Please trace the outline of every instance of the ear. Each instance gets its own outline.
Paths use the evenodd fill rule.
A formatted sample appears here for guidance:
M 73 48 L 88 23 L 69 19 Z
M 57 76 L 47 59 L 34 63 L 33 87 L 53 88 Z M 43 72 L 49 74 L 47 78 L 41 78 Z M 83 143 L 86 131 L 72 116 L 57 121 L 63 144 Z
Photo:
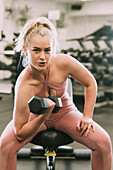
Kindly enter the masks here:
M 27 49 L 25 45 L 23 45 L 23 50 L 26 56 L 28 56 L 28 54 Z

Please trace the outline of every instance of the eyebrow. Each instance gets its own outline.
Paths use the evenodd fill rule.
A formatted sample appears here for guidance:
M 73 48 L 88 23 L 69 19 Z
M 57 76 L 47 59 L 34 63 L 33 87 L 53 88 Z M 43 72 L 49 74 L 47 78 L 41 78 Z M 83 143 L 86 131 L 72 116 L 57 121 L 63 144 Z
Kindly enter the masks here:
M 33 47 L 30 49 L 42 49 L 39 47 Z M 44 49 L 51 49 L 51 47 L 47 47 Z

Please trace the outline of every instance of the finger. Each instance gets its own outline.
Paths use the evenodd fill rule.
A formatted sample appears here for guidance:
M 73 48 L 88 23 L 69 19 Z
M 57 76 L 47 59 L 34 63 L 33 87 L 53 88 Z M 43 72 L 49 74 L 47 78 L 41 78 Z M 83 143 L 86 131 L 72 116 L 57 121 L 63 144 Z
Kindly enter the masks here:
M 77 126 L 76 126 L 79 131 L 80 129 L 80 123 L 81 125 L 80 121 L 78 121 Z
M 85 133 L 85 136 L 88 136 L 90 129 L 87 129 Z
M 81 126 L 80 124 L 81 129 L 83 129 L 85 125 L 84 122 L 81 122 Z
M 94 122 L 92 126 L 93 132 L 95 132 L 95 127 Z
M 85 134 L 85 136 L 88 136 L 90 130 L 92 125 L 90 124 L 89 123 L 87 130 Z
M 79 131 L 80 129 L 80 135 L 82 133 L 84 126 L 84 122 L 80 121 L 80 127 Z
M 54 102 L 51 100 L 47 98 L 47 101 L 49 108 L 54 108 L 55 106 L 55 102 Z
M 80 133 L 80 134 L 84 134 L 87 129 L 87 123 L 83 128 L 81 132 Z

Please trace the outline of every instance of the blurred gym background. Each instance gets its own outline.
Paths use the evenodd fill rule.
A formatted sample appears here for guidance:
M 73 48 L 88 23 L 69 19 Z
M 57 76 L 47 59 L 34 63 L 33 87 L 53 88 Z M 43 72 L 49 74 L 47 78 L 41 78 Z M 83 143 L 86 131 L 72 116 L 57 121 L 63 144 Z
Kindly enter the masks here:
M 20 53 L 14 53 L 14 43 L 26 21 L 32 18 L 37 17 L 44 16 L 49 18 L 53 23 L 56 27 L 58 32 L 59 44 L 58 52 L 66 53 L 70 55 L 78 60 L 89 69 L 96 79 L 98 86 L 98 91 L 97 100 L 95 105 L 94 116 L 94 120 L 102 126 L 109 134 L 113 144 L 113 132 L 112 134 L 113 126 L 113 0 L 31 0 L 0 0 L 0 135 L 7 124 L 12 118 L 13 105 L 14 93 L 14 88 L 16 80 L 19 74 L 23 68 L 22 65 L 18 68 L 18 64 L 20 57 Z M 84 102 L 84 95 L 83 86 L 82 86 L 71 78 L 73 87 L 73 100 L 77 107 L 82 111 Z M 75 150 L 77 148 L 85 148 L 81 145 L 76 143 L 71 144 Z M 30 147 L 31 145 L 30 143 L 25 147 Z

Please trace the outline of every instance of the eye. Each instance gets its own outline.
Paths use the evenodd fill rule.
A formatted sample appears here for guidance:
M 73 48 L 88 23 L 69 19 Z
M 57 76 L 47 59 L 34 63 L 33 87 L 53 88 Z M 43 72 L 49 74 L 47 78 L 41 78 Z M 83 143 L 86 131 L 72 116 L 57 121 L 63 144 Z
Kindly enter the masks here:
M 38 53 L 42 50 L 38 48 L 34 48 L 33 51 L 37 53 Z
M 49 48 L 45 49 L 46 54 L 47 53 L 50 53 L 51 49 Z

